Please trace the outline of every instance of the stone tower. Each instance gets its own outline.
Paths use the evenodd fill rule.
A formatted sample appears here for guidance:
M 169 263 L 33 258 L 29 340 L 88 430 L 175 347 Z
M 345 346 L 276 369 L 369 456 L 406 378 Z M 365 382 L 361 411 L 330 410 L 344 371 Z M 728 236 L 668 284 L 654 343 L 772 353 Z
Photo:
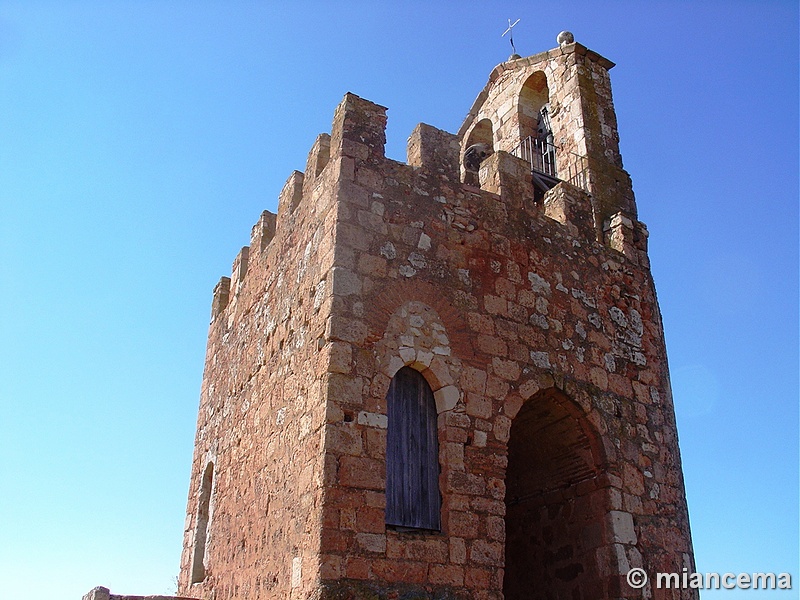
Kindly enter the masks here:
M 694 598 L 690 591 L 630 588 L 624 575 L 637 566 L 651 573 L 693 570 L 693 559 L 661 319 L 648 263 L 646 227 L 638 219 L 630 178 L 622 167 L 608 71 L 614 64 L 576 42 L 552 50 L 495 67 L 457 136 L 420 123 L 409 138 L 407 164 L 385 158 L 385 108 L 348 93 L 336 109 L 330 134 L 321 134 L 312 146 L 304 173 L 292 172 L 280 195 L 277 215 L 264 211 L 227 277 L 215 287 L 199 413 L 181 565 L 180 594 L 203 599 L 281 599 L 412 598 L 507 599 Z

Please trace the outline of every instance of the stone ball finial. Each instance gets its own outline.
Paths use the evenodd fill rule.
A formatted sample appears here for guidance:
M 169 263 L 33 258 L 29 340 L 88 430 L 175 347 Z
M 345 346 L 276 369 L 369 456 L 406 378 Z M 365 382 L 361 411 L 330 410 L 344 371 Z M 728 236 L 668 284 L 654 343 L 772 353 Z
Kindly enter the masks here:
M 568 44 L 574 43 L 575 39 L 573 34 L 569 31 L 566 30 L 559 33 L 557 37 L 557 42 L 560 46 L 564 46 Z

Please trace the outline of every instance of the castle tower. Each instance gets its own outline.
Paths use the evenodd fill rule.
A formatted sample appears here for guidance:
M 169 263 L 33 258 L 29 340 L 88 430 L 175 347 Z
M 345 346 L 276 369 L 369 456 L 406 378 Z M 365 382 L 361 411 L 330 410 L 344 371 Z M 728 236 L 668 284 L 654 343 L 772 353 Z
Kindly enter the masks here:
M 386 109 L 349 93 L 336 109 L 331 134 L 321 134 L 312 147 L 304 173 L 293 172 L 281 192 L 277 215 L 264 211 L 232 270 L 215 288 L 190 487 L 179 593 L 203 599 L 466 598 L 695 598 L 689 590 L 631 589 L 624 576 L 634 566 L 653 574 L 694 568 L 662 325 L 647 256 L 645 226 L 638 221 L 630 179 L 622 168 L 608 71 L 614 64 L 579 44 L 567 43 L 557 49 L 497 66 L 457 136 L 421 123 L 409 138 L 407 164 L 384 157 Z

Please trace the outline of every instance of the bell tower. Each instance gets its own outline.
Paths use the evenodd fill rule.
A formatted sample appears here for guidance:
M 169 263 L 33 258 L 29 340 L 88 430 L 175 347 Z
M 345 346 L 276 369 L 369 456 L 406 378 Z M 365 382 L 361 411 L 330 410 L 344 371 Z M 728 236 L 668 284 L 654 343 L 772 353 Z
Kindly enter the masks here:
M 632 589 L 625 576 L 635 566 L 649 573 L 692 571 L 693 557 L 661 319 L 647 256 L 647 229 L 638 219 L 630 178 L 622 167 L 608 71 L 614 64 L 562 34 L 557 49 L 497 65 L 456 135 L 420 123 L 410 135 L 406 163 L 384 157 L 386 108 L 349 93 L 336 108 L 330 133 L 320 134 L 309 153 L 305 172 L 291 173 L 280 195 L 277 215 L 264 211 L 228 276 L 215 287 L 187 511 L 179 592 L 204 599 L 385 599 L 402 597 L 477 600 L 568 598 L 697 598 L 693 590 Z

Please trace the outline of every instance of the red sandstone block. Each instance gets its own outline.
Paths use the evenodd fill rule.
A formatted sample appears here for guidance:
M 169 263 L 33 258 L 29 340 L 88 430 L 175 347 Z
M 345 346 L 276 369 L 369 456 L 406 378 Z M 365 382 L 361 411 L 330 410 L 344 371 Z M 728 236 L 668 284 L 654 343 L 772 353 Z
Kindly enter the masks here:
M 463 366 L 459 382 L 462 389 L 468 392 L 474 392 L 478 394 L 483 394 L 485 390 L 487 376 L 486 371 L 468 366 Z
M 479 564 L 503 567 L 503 553 L 504 549 L 502 544 L 498 542 L 491 542 L 480 539 L 475 541 L 471 545 L 469 555 L 471 561 Z
M 471 330 L 481 334 L 490 335 L 494 335 L 494 321 L 491 317 L 478 313 L 471 312 L 467 314 L 467 321 Z
M 441 565 L 435 564 L 430 566 L 429 575 L 429 582 L 433 584 L 439 584 L 460 587 L 464 585 L 464 568 L 454 565 Z
M 499 337 L 481 334 L 477 336 L 477 348 L 481 351 L 494 356 L 507 356 L 508 352 L 507 343 Z
M 333 373 L 328 376 L 328 397 L 341 407 L 362 405 L 363 399 L 362 395 L 364 383 L 363 379 L 359 377 L 354 377 L 337 373 Z
M 496 357 L 492 359 L 492 369 L 495 375 L 503 379 L 510 381 L 514 381 L 518 380 L 521 374 L 521 369 L 519 364 L 515 361 L 506 360 Z
M 479 418 L 475 418 L 475 429 L 480 430 L 478 431 L 488 432 L 492 430 L 493 426 L 491 422 L 484 419 Z
M 484 307 L 487 313 L 503 316 L 507 314 L 507 303 L 506 299 L 492 295 L 484 295 Z
M 382 257 L 378 257 L 366 254 L 362 254 L 359 259 L 358 264 L 358 268 L 359 272 L 371 277 L 382 278 L 386 276 L 387 272 L 387 261 Z
M 447 497 L 447 503 L 451 511 L 468 511 L 470 506 L 470 497 L 465 495 L 457 494 L 449 494 Z
M 385 525 L 384 510 L 381 508 L 374 508 L 364 507 L 359 509 L 356 514 L 356 529 L 361 532 L 370 533 L 384 533 L 386 529 Z
M 344 552 L 347 548 L 349 544 L 350 534 L 335 529 L 323 528 L 321 538 L 321 548 L 328 552 Z
M 363 503 L 367 506 L 383 509 L 385 508 L 386 501 L 385 492 L 379 492 L 365 491 L 363 494 Z
M 328 321 L 328 336 L 332 339 L 353 343 L 358 345 L 362 345 L 368 333 L 367 325 L 361 321 L 345 316 L 331 316 Z
M 641 496 L 644 492 L 644 485 L 643 476 L 640 470 L 636 466 L 626 463 L 622 465 L 623 477 L 623 489 L 628 492 L 636 496 Z
M 487 378 L 486 395 L 491 398 L 498 399 L 504 398 L 510 389 L 510 386 L 508 382 L 491 374 Z
M 372 562 L 372 572 L 378 578 L 390 582 L 395 582 L 414 583 L 421 584 L 426 582 L 428 565 L 425 563 L 406 561 L 388 560 L 379 559 Z
M 523 289 L 518 291 L 517 302 L 521 305 L 528 308 L 534 308 L 536 304 L 537 299 L 539 296 L 530 290 Z
M 370 578 L 370 567 L 371 561 L 360 557 L 351 557 L 346 558 L 344 569 L 346 578 L 365 580 Z
M 326 449 L 330 452 L 338 454 L 358 456 L 363 455 L 363 448 L 361 430 L 355 423 L 340 422 L 336 424 L 330 424 L 326 426 Z
M 466 411 L 468 415 L 479 417 L 486 419 L 490 418 L 492 414 L 492 404 L 491 400 L 479 394 L 471 393 L 467 393 Z
M 383 490 L 385 485 L 385 463 L 375 459 L 344 456 L 339 461 L 339 483 L 344 486 L 378 490 Z
M 323 512 L 323 527 L 334 529 L 338 527 L 339 523 L 339 510 L 331 508 L 326 508 Z
M 474 590 L 487 589 L 490 583 L 491 573 L 488 569 L 476 567 L 468 567 L 465 571 L 465 581 L 464 583 L 466 587 Z
M 505 504 L 503 501 L 485 497 L 475 497 L 471 499 L 472 509 L 480 513 L 486 513 L 501 516 L 501 517 L 505 516 L 506 510 Z
M 608 389 L 608 377 L 606 372 L 603 368 L 597 367 L 593 367 L 590 372 L 590 379 L 591 383 L 599 388 L 604 391 Z
M 373 553 L 382 554 L 386 552 L 387 548 L 387 539 L 385 534 L 363 533 L 357 533 L 355 536 L 355 541 L 358 547 L 363 551 Z
M 356 528 L 356 508 L 346 508 L 340 510 L 340 529 L 345 530 L 354 531 Z
M 368 429 L 366 432 L 366 437 L 367 455 L 372 458 L 381 459 L 381 460 L 385 459 L 386 443 L 386 430 L 376 429 Z
M 336 373 L 349 373 L 352 366 L 352 348 L 349 343 L 333 341 L 329 343 L 327 351 L 329 364 L 328 365 L 328 371 Z
M 464 444 L 449 442 L 442 445 L 440 449 L 440 459 L 448 468 L 461 471 L 464 470 Z
M 328 554 L 322 556 L 320 568 L 320 577 L 323 579 L 339 579 L 342 575 L 342 558 L 337 555 Z
M 358 507 L 364 504 L 365 493 L 360 490 L 354 490 L 349 488 L 329 486 L 325 490 L 324 497 L 325 506 L 333 508 L 353 508 Z
M 478 515 L 464 512 L 451 511 L 449 517 L 449 533 L 456 536 L 467 539 L 476 538 L 480 533 L 479 528 L 480 520 Z
M 451 563 L 462 564 L 466 562 L 467 553 L 466 548 L 466 543 L 464 539 L 450 536 L 449 539 L 449 554 Z
M 458 413 L 453 411 L 445 411 L 445 423 L 448 427 L 452 427 L 469 428 L 471 423 L 470 417 L 462 413 Z
M 489 539 L 503 543 L 505 540 L 506 531 L 505 530 L 505 521 L 502 517 L 494 516 L 487 516 L 485 522 L 487 535 Z
M 495 280 L 495 291 L 497 295 L 508 300 L 514 300 L 516 296 L 516 286 L 510 281 L 501 277 Z
M 518 361 L 524 364 L 528 362 L 530 357 L 530 352 L 528 347 L 521 343 L 514 341 L 509 341 L 509 357 L 511 360 Z
M 507 311 L 508 317 L 513 321 L 520 324 L 528 323 L 529 315 L 528 310 L 524 307 L 518 304 L 511 302 L 508 303 Z
M 339 222 L 337 226 L 337 241 L 340 245 L 349 246 L 358 250 L 367 251 L 371 243 L 374 234 L 368 232 L 358 226 L 346 223 Z
M 450 442 L 455 442 L 463 444 L 467 442 L 469 434 L 466 430 L 458 427 L 446 427 L 445 432 L 445 439 Z
M 447 490 L 453 492 L 471 495 L 476 495 L 483 496 L 486 492 L 486 484 L 484 478 L 480 476 L 461 472 L 453 472 L 448 474 L 447 483 Z
M 389 535 L 387 542 L 386 558 L 397 558 L 421 561 L 428 563 L 443 563 L 447 562 L 449 551 L 447 541 L 439 537 L 428 539 L 413 539 L 406 535 L 400 536 L 393 536 Z

